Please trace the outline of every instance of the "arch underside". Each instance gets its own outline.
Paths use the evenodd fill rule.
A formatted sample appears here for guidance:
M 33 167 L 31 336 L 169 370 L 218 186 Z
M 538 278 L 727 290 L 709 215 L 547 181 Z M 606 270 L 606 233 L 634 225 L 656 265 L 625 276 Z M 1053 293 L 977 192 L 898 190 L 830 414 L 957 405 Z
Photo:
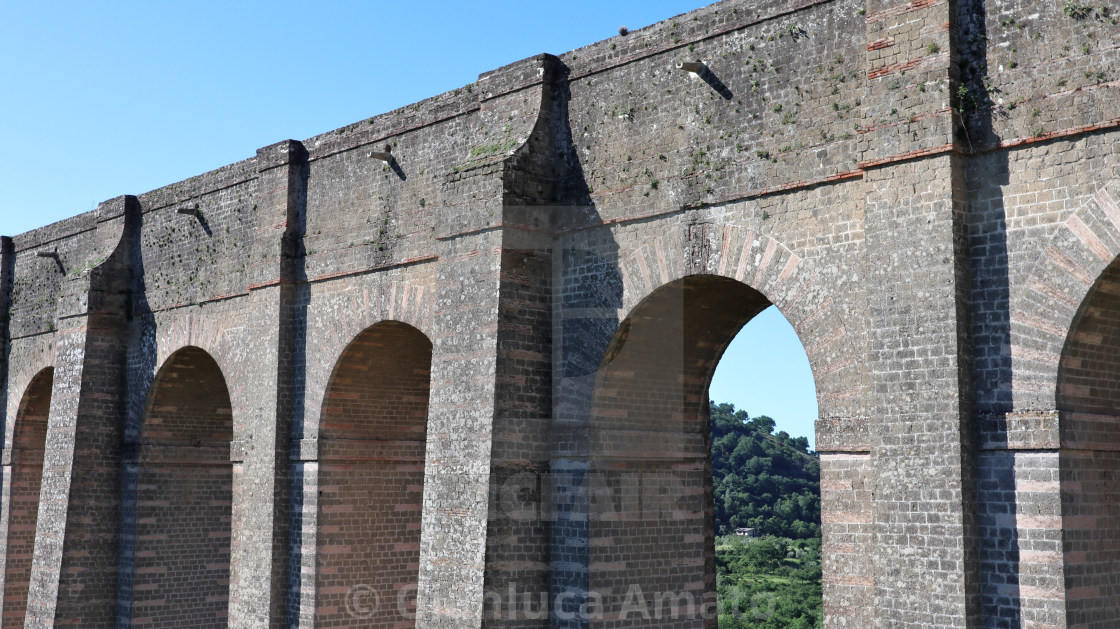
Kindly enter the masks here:
M 1058 370 L 1057 395 L 1062 446 L 1061 459 L 1062 498 L 1067 602 L 1067 620 L 1071 626 L 1094 628 L 1115 627 L 1120 620 L 1120 531 L 1120 367 L 1120 260 L 1115 260 L 1100 276 L 1079 309 L 1063 350 Z
M 21 400 L 17 413 L 13 438 L 8 499 L 8 510 L 3 610 L 2 625 L 5 629 L 23 627 L 25 618 L 34 549 L 42 475 L 45 442 L 53 382 L 53 368 L 47 368 L 37 374 L 30 382 Z
M 409 325 L 387 320 L 360 333 L 342 353 L 328 383 L 320 417 L 318 483 L 315 627 L 351 627 L 357 618 L 364 627 L 412 627 L 416 588 L 419 576 L 421 512 L 423 498 L 424 464 L 432 347 L 427 337 Z
M 590 430 L 590 458 L 589 589 L 603 599 L 602 619 L 591 621 L 591 627 L 716 627 L 715 615 L 704 614 L 704 604 L 715 600 L 714 518 L 707 390 L 719 358 L 741 328 L 771 303 L 760 293 L 740 282 L 719 276 L 695 275 L 663 285 L 638 304 L 616 332 L 601 366 L 594 393 Z M 649 607 L 651 618 L 624 611 L 640 591 Z
M 227 625 L 231 544 L 233 472 L 229 454 L 233 435 L 231 401 L 222 372 L 212 357 L 201 349 L 189 346 L 170 356 L 155 378 L 142 422 L 137 458 L 136 521 L 132 597 L 132 626 L 166 626 L 223 627 Z

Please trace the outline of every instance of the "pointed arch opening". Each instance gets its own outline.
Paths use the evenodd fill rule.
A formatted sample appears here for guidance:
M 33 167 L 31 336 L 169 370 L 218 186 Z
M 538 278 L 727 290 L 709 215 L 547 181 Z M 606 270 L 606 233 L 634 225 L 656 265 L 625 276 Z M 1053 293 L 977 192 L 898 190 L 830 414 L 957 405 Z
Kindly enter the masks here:
M 1057 404 L 1061 437 L 1062 523 L 1064 539 L 1067 621 L 1069 625 L 1095 629 L 1115 626 L 1120 616 L 1120 582 L 1116 577 L 1116 566 L 1120 564 L 1120 502 L 1117 498 L 1120 479 L 1120 262 L 1118 258 L 1101 274 L 1081 305 L 1074 319 L 1060 358 L 1057 382 Z
M 663 285 L 640 302 L 618 328 L 601 364 L 593 396 L 590 423 L 590 515 L 588 525 L 589 600 L 600 605 L 590 627 L 717 627 L 715 535 L 713 488 L 712 436 L 708 390 L 717 364 L 742 327 L 772 304 L 764 295 L 743 283 L 717 275 L 694 275 Z
M 230 445 L 233 435 L 231 400 L 220 366 L 202 349 L 188 346 L 169 357 L 154 379 L 142 420 L 137 457 L 139 465 L 136 512 L 136 534 L 133 579 L 132 626 L 225 627 L 227 623 L 231 545 L 233 469 L 230 460 Z
M 17 411 L 11 452 L 10 485 L 8 499 L 8 508 L 3 609 L 3 624 L 4 629 L 23 627 L 25 617 L 35 540 L 46 436 L 53 383 L 53 368 L 46 368 L 34 376 L 24 393 Z
M 319 477 L 315 627 L 351 627 L 357 618 L 366 627 L 391 627 L 414 626 L 414 599 L 419 576 L 421 518 L 432 351 L 432 342 L 416 328 L 396 321 L 383 321 L 363 331 L 343 351 L 328 382 L 320 417 L 319 448 Z

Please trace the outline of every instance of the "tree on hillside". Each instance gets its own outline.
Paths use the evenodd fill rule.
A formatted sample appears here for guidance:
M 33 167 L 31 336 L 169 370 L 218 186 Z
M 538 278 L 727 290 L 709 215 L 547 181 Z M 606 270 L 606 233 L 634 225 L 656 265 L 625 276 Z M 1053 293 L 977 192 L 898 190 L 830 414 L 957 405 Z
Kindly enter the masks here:
M 749 527 L 757 529 L 764 534 L 797 539 L 820 537 L 819 458 L 809 451 L 807 437 L 790 437 L 784 430 L 774 434 L 775 421 L 763 415 L 751 419 L 744 410 L 736 410 L 732 404 L 710 403 L 711 444 L 716 531 L 718 535 L 733 533 L 736 528 Z

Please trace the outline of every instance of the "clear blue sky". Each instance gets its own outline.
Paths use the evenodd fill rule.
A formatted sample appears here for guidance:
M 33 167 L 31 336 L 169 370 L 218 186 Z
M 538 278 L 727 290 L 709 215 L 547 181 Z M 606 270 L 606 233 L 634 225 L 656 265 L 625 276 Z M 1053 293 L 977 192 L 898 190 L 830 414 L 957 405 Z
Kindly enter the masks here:
M 507 2 L 291 2 L 284 0 L 265 2 L 61 2 L 3 2 L 0 25 L 0 132 L 6 144 L 0 154 L 0 234 L 17 234 L 94 208 L 98 202 L 124 194 L 141 193 L 253 155 L 256 149 L 284 139 L 303 139 L 474 82 L 480 73 L 541 52 L 559 53 L 615 35 L 620 24 L 635 29 L 708 4 L 705 0 L 634 0 L 604 1 L 566 0 L 561 3 Z M 769 414 L 790 434 L 812 436 L 812 419 L 817 414 L 811 379 L 792 371 L 783 382 L 803 381 L 799 391 L 759 383 L 778 372 L 788 357 L 805 356 L 791 330 L 784 332 L 763 314 L 744 331 L 760 328 L 761 339 L 727 352 L 711 397 L 746 409 L 751 415 Z M 767 356 L 762 374 L 748 370 Z M 787 425 L 787 421 L 804 417 L 809 423 Z M 803 398 L 813 398 L 810 413 Z
M 811 369 L 804 348 L 792 327 L 776 307 L 771 306 L 751 320 L 734 339 L 718 365 L 709 390 L 710 399 L 716 402 L 728 402 L 752 416 L 767 415 L 776 421 L 776 430 L 783 430 L 794 436 L 807 436 L 811 448 L 815 448 L 814 421 L 819 414 Z

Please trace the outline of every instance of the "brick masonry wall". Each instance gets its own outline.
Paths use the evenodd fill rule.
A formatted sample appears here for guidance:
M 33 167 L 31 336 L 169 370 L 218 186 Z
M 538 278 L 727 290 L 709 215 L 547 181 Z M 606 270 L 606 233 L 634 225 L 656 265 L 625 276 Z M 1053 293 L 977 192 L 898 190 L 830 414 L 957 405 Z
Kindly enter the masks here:
M 762 295 L 730 280 L 700 278 L 667 285 L 644 300 L 621 325 L 606 353 L 597 381 L 590 421 L 590 590 L 601 598 L 604 618 L 591 626 L 612 627 L 646 626 L 650 622 L 669 627 L 715 626 L 715 617 L 704 617 L 704 605 L 714 598 L 714 541 L 710 449 L 706 412 L 707 386 L 719 357 L 742 325 L 769 304 Z M 632 605 L 641 611 L 624 613 Z
M 1120 403 L 1120 319 L 1120 267 L 1109 266 L 1096 282 L 1081 308 L 1065 347 L 1059 367 L 1058 406 L 1072 420 L 1066 424 L 1065 439 L 1072 445 L 1083 447 L 1114 443 L 1118 437 L 1109 429 Z
M 802 3 L 802 10 L 789 12 L 797 3 L 785 2 L 774 8 L 743 3 L 717 5 L 620 37 L 559 56 L 570 69 L 568 117 L 573 142 L 587 190 L 601 220 L 710 204 L 810 181 L 821 181 L 856 170 L 864 93 L 855 62 L 863 57 L 862 29 L 854 2 Z M 703 60 L 708 71 L 696 76 L 676 68 L 678 61 Z M 632 137 L 645 138 L 639 144 L 626 140 Z
M 116 561 L 119 541 L 120 427 L 125 395 L 121 385 L 127 279 L 126 264 L 131 205 L 127 198 L 119 197 L 104 203 L 83 221 L 78 232 L 59 231 L 49 227 L 20 238 L 14 253 L 37 254 L 46 243 L 75 252 L 59 271 L 60 288 L 52 325 L 44 333 L 33 326 L 10 346 L 28 359 L 13 372 L 19 374 L 34 365 L 55 367 L 45 444 L 38 516 L 27 609 L 27 626 L 74 623 L 81 619 L 87 626 L 106 626 L 111 623 L 116 586 Z M 27 262 L 59 265 L 63 256 L 34 256 Z M 71 509 L 81 516 L 68 517 Z
M 432 390 L 426 458 L 417 626 L 446 624 L 450 626 L 478 626 L 481 621 L 488 504 L 494 385 L 498 300 L 471 297 L 486 294 L 500 281 L 500 263 L 492 254 L 501 246 L 498 234 L 465 235 L 446 242 L 442 252 L 434 308 L 437 313 L 455 311 L 465 316 L 456 325 L 441 328 L 433 340 Z
M 977 515 L 980 550 L 982 608 L 986 626 L 1030 625 L 1045 626 L 1066 626 L 1065 586 L 1062 515 L 1061 473 L 1058 452 L 1021 452 L 994 450 L 981 453 L 977 460 L 979 510 Z
M 867 212 L 869 264 L 880 289 L 869 300 L 872 323 L 868 355 L 876 364 L 871 388 L 875 395 L 872 455 L 877 461 L 873 509 L 875 545 L 880 549 L 893 548 L 893 553 L 877 553 L 875 561 L 875 615 L 901 627 L 915 627 L 934 622 L 942 626 L 967 626 L 976 621 L 974 571 L 971 561 L 969 480 L 967 398 L 965 327 L 959 312 L 961 294 L 957 248 L 964 227 L 955 198 L 953 157 L 945 156 L 925 161 L 921 174 L 910 164 L 868 171 L 867 176 L 875 190 L 868 200 Z M 910 252 L 902 265 L 896 257 L 898 250 Z
M 316 627 L 353 626 L 356 611 L 366 627 L 398 627 L 415 613 L 414 603 L 419 571 L 420 525 L 431 356 L 431 344 L 423 334 L 404 324 L 390 322 L 377 325 L 360 334 L 345 350 L 332 375 L 320 417 Z
M 1112 510 L 1115 299 L 1111 266 L 1120 253 L 1120 164 L 1116 4 L 913 0 L 730 0 L 555 57 L 542 54 L 486 73 L 469 86 L 301 142 L 277 142 L 241 162 L 3 241 L 0 268 L 5 452 L 15 453 L 20 397 L 41 370 L 54 368 L 25 625 L 107 626 L 138 621 L 140 566 L 166 517 L 141 517 L 154 481 L 142 429 L 158 369 L 185 347 L 210 355 L 229 392 L 228 458 L 207 468 L 228 522 L 228 593 L 223 603 L 230 626 L 315 626 L 327 568 L 348 558 L 331 543 L 333 498 L 366 492 L 334 467 L 328 388 L 347 347 L 373 325 L 407 325 L 431 341 L 426 430 L 401 470 L 424 479 L 407 485 L 409 558 L 395 585 L 416 583 L 416 627 L 589 626 L 568 614 L 591 590 L 626 594 L 628 584 L 700 595 L 712 589 L 702 391 L 720 348 L 757 307 L 774 303 L 797 330 L 812 366 L 820 407 L 826 627 L 1111 626 L 1118 615 L 1108 561 L 1118 551 Z M 592 509 L 602 497 L 622 508 L 626 478 L 679 463 L 681 494 L 696 500 L 656 523 L 620 523 Z M 738 295 L 730 322 L 711 321 L 713 339 L 669 352 L 664 342 L 696 338 L 687 305 Z M 661 322 L 677 335 L 642 334 L 645 310 L 681 285 L 697 291 Z M 550 611 L 509 616 L 511 583 L 544 597 Z M 669 418 L 662 449 L 628 438 L 657 428 L 647 418 Z M 632 370 L 600 366 L 623 336 L 617 360 L 634 362 Z M 386 511 L 368 522 L 371 531 L 398 521 Z M 692 75 L 676 64 L 698 59 L 707 69 Z M 10 476 L 3 514 L 16 511 Z M 637 620 L 612 617 L 594 623 L 621 626 Z M 669 356 L 667 372 L 648 365 Z
M 1114 0 L 1094 3 L 1037 3 L 1020 0 L 1000 0 L 976 10 L 979 5 L 970 1 L 960 5 L 965 12 L 960 19 L 961 76 L 964 89 L 961 109 L 966 115 L 971 146 L 989 148 L 1065 136 L 1093 129 L 1114 127 L 1120 119 L 1120 109 L 1115 96 L 1120 84 L 1115 65 L 1116 52 L 1120 44 L 1117 25 L 1120 6 Z
M 1104 337 L 1094 337 L 1087 345 L 1072 328 L 1079 308 L 1087 308 L 1093 285 L 1107 277 L 1106 267 L 1115 257 L 1116 238 L 1109 214 L 1120 160 L 1107 134 L 1093 133 L 1064 140 L 1027 144 L 1011 151 L 996 151 L 971 158 L 967 173 L 972 212 L 969 221 L 972 273 L 974 368 L 979 444 L 983 450 L 980 479 L 982 572 L 985 583 L 985 615 L 995 627 L 1018 621 L 1046 626 L 1081 626 L 1091 618 L 1100 623 L 1113 622 L 1113 611 L 1100 611 L 1107 599 L 1108 581 L 1087 557 L 1107 558 L 1114 543 L 1110 526 L 1095 526 L 1097 511 L 1112 503 L 1099 481 L 1091 480 L 1113 469 L 1107 449 L 1114 438 L 1103 415 L 1062 412 L 1067 402 L 1114 414 L 1105 384 L 1095 396 L 1086 391 L 1063 402 L 1062 381 L 1078 372 L 1062 366 L 1069 352 L 1108 351 Z M 1083 383 L 1106 378 L 1107 361 L 1080 372 Z M 1080 584 L 1079 601 L 1070 600 L 1074 578 Z M 1097 308 L 1097 316 L 1110 317 L 1108 308 Z M 1095 616 L 1077 610 L 1096 609 Z M 1035 41 L 1048 39 L 1045 31 Z
M 501 598 L 491 596 L 484 602 L 483 617 L 487 627 L 547 627 L 549 615 L 550 573 L 550 525 L 553 519 L 548 506 L 550 491 L 550 425 L 552 405 L 552 302 L 553 262 L 550 241 L 537 235 L 511 230 L 506 233 L 500 280 L 505 297 L 499 312 L 498 353 L 495 381 L 497 399 L 491 457 L 489 504 L 486 557 L 485 591 L 501 594 Z
M 136 500 L 135 565 L 132 579 L 131 626 L 165 626 L 182 623 L 203 627 L 227 626 L 232 488 L 232 471 L 229 461 L 229 443 L 232 437 L 231 412 L 226 384 L 218 366 L 204 351 L 189 347 L 173 355 L 158 372 L 142 423 L 138 459 L 139 470 Z
M 87 213 L 14 238 L 12 268 L 8 300 L 9 313 L 8 317 L 9 335 L 14 338 L 55 330 L 58 302 L 61 296 L 63 279 L 68 276 L 72 277 L 105 261 L 107 252 L 102 251 L 91 257 L 88 239 L 81 236 L 95 226 L 95 214 Z
M 22 627 L 25 615 L 30 577 L 42 474 L 43 456 L 53 376 L 52 370 L 48 368 L 36 375 L 27 388 L 17 412 L 14 440 L 5 462 L 5 490 L 7 509 L 5 523 L 6 533 L 3 614 L 3 627 Z
M 253 241 L 253 230 L 257 223 L 256 178 L 242 179 L 257 174 L 247 168 L 239 168 L 243 172 L 232 182 L 219 182 L 225 186 L 212 190 L 202 186 L 173 195 L 169 192 L 158 191 L 142 196 L 142 232 L 139 255 L 143 266 L 141 301 L 134 307 L 138 314 L 197 303 L 243 291 L 246 284 L 245 276 L 252 265 L 264 263 L 245 253 Z M 182 214 L 179 210 L 198 212 Z
M 865 551 L 873 545 L 871 508 L 874 481 L 870 455 L 862 452 L 852 453 L 827 453 L 821 455 L 822 544 L 830 550 L 822 558 L 824 613 L 830 626 L 859 627 L 873 625 L 875 616 L 873 608 L 866 603 L 874 594 L 875 577 L 872 562 Z
M 422 331 L 427 338 L 431 332 L 433 271 L 434 264 L 429 261 L 384 271 L 378 274 L 361 275 L 345 281 L 325 281 L 312 284 L 298 310 L 306 309 L 305 336 L 296 342 L 304 350 L 294 353 L 305 375 L 295 388 L 297 416 L 293 418 L 293 451 L 290 457 L 296 469 L 292 490 L 300 497 L 294 509 L 292 580 L 289 605 L 302 626 L 314 626 L 316 604 L 318 507 L 320 479 L 319 437 L 327 387 L 346 347 L 366 330 L 397 321 Z M 395 598 L 384 601 L 383 611 L 395 611 L 396 602 Z
M 1062 475 L 1067 482 L 1063 494 L 1063 528 L 1065 535 L 1066 584 L 1069 589 L 1067 615 L 1070 626 L 1103 627 L 1113 623 L 1120 596 L 1113 573 L 1115 564 L 1120 558 L 1120 535 L 1113 480 L 1120 471 L 1116 431 L 1120 407 L 1116 380 L 1120 363 L 1117 326 L 1120 321 L 1120 273 L 1113 263 L 1099 277 L 1080 308 L 1065 346 L 1058 369 L 1058 398 L 1063 444 Z

